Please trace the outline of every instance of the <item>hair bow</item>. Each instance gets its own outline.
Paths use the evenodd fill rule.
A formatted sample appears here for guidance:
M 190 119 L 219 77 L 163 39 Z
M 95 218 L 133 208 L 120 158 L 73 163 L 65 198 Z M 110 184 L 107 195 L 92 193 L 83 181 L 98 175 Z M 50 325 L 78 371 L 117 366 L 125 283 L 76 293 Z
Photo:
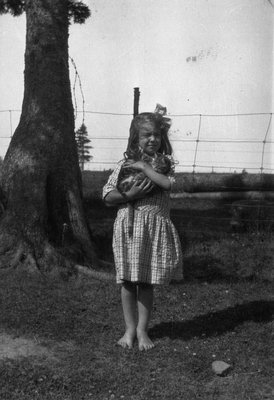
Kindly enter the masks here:
M 167 108 L 163 106 L 158 103 L 157 102 L 154 112 L 155 113 L 162 115 L 162 116 L 166 115 L 167 111 Z
M 161 115 L 163 118 L 164 123 L 168 130 L 170 128 L 171 124 L 171 119 L 167 117 L 163 117 L 167 114 L 167 108 L 158 103 L 157 103 L 155 108 L 154 113 L 157 114 Z

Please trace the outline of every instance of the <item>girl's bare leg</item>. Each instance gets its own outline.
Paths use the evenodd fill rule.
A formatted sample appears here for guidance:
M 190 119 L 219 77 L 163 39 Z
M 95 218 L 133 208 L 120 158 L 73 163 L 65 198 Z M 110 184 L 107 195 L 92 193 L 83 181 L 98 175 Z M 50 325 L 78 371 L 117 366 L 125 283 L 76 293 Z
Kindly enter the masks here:
M 148 350 L 154 347 L 154 345 L 148 335 L 148 327 L 151 316 L 153 305 L 153 286 L 149 284 L 139 284 L 138 287 L 138 298 L 137 296 L 138 312 L 139 318 L 137 328 L 137 336 L 139 344 L 139 350 Z
M 137 290 L 137 285 L 130 282 L 125 281 L 122 285 L 121 292 L 121 296 L 124 318 L 126 329 L 125 333 L 122 338 L 117 343 L 124 348 L 132 348 L 136 335 L 136 312 Z

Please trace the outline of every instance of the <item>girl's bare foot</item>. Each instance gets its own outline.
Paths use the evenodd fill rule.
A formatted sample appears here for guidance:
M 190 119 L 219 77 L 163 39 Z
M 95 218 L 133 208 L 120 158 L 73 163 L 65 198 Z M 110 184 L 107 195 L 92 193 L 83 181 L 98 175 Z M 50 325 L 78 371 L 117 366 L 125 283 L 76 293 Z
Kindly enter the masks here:
M 127 330 L 123 336 L 117 343 L 119 345 L 124 348 L 127 348 L 132 349 L 136 334 L 135 331 L 129 331 Z
M 137 336 L 139 345 L 139 350 L 141 351 L 145 350 L 146 351 L 151 349 L 156 346 L 154 344 L 147 334 L 146 331 L 140 331 L 142 332 L 138 332 Z

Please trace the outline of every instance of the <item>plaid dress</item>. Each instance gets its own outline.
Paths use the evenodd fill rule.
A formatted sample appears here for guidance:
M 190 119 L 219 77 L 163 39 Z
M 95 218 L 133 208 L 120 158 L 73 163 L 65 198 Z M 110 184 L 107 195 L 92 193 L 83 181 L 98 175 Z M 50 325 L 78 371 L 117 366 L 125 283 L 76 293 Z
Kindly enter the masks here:
M 159 189 L 143 198 L 133 202 L 134 210 L 134 217 L 133 236 L 129 235 L 128 228 L 128 208 L 126 203 L 119 205 L 117 216 L 114 223 L 113 242 L 113 249 L 116 272 L 116 279 L 117 283 L 121 283 L 125 280 L 133 282 L 138 282 L 154 284 L 167 284 L 172 280 L 179 280 L 183 278 L 182 258 L 182 254 L 180 242 L 177 231 L 170 219 L 170 192 Z M 119 162 L 103 189 L 103 199 L 111 191 L 116 189 L 117 181 L 122 162 Z

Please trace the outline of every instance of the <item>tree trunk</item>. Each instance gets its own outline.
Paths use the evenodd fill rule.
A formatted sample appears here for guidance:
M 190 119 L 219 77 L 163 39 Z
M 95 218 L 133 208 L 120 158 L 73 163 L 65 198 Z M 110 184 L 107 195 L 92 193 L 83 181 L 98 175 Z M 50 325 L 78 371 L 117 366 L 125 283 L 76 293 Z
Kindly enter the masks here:
M 68 54 L 68 18 L 67 1 L 45 0 L 26 0 L 27 29 L 25 59 L 25 89 L 20 122 L 13 136 L 3 164 L 2 187 L 5 198 L 4 205 L 5 209 L 0 226 L 0 267 L 23 265 L 36 266 L 44 273 L 73 270 L 73 264 L 64 254 L 61 248 L 77 248 L 78 260 L 74 258 L 74 262 L 83 262 L 82 254 L 93 266 L 96 262 L 96 256 L 90 238 L 82 206 L 82 193 L 81 176 L 74 133 L 74 118 L 69 77 Z

